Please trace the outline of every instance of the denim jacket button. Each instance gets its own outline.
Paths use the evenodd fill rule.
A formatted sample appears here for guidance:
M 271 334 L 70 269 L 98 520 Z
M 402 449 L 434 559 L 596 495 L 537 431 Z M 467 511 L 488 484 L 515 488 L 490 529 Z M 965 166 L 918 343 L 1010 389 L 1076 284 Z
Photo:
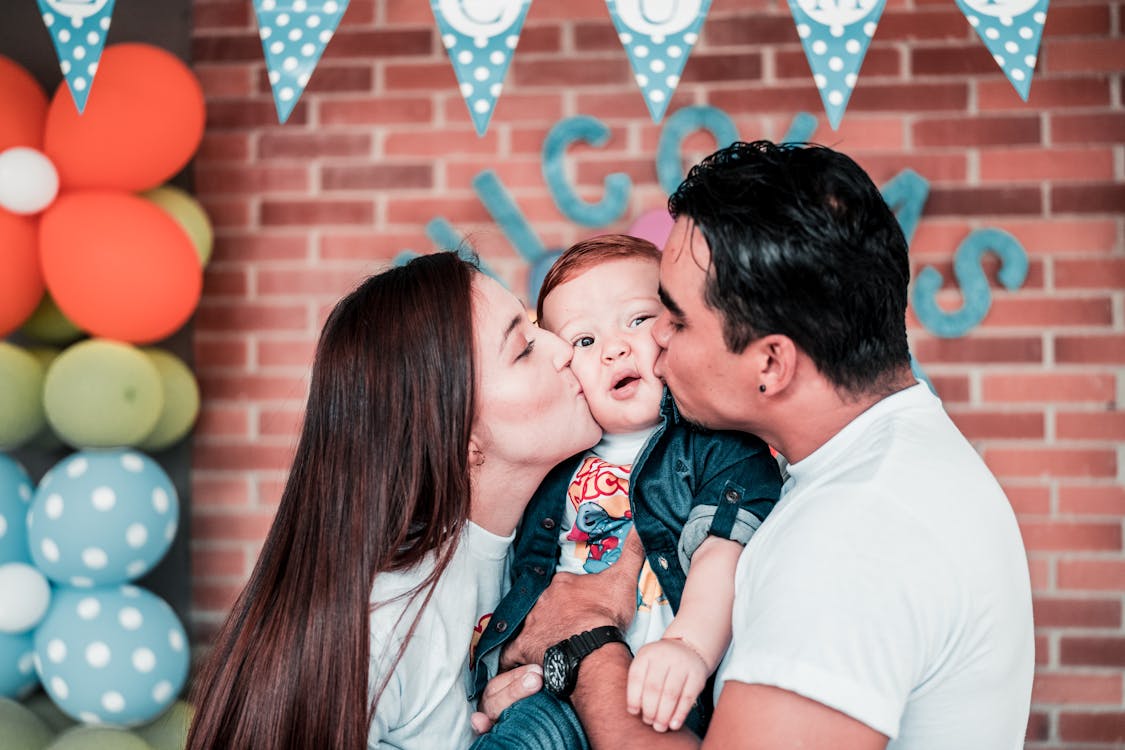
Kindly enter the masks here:
M 724 496 L 727 502 L 732 503 L 737 503 L 740 498 L 740 494 L 737 490 L 733 489 L 727 489 Z
M 550 530 L 555 528 L 556 522 L 553 518 L 548 517 L 541 520 L 541 527 L 545 529 Z
M 502 633 L 506 631 L 508 626 L 507 622 L 505 620 L 501 620 L 494 623 L 494 628 L 497 632 Z
M 532 570 L 535 575 L 539 576 L 543 576 L 546 572 L 544 568 L 540 566 L 535 566 Z

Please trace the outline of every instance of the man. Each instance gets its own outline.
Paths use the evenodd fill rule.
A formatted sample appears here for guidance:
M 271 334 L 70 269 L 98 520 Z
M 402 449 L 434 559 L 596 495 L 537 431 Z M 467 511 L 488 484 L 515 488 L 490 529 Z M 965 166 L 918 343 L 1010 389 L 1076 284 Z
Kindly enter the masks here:
M 1034 667 L 1030 586 L 1024 550 L 1013 513 L 1000 487 L 933 395 L 911 375 L 905 321 L 909 269 L 905 240 L 892 213 L 867 175 L 850 159 L 827 148 L 736 142 L 695 166 L 668 203 L 676 222 L 662 256 L 661 296 L 668 310 L 653 332 L 664 351 L 657 365 L 685 416 L 703 426 L 754 432 L 777 450 L 788 477 L 778 505 L 741 556 L 736 577 L 732 645 L 717 674 L 717 707 L 703 747 L 996 750 L 1022 747 Z M 693 735 L 654 733 L 638 717 L 639 706 L 624 706 L 630 654 L 612 640 L 579 659 L 568 697 L 594 747 L 695 747 Z M 540 600 L 548 617 L 532 612 L 508 659 L 517 663 L 539 661 L 547 646 L 598 626 L 621 625 L 621 615 L 600 604 L 593 588 L 562 576 Z M 513 679 L 497 679 L 483 705 L 488 713 L 519 694 Z

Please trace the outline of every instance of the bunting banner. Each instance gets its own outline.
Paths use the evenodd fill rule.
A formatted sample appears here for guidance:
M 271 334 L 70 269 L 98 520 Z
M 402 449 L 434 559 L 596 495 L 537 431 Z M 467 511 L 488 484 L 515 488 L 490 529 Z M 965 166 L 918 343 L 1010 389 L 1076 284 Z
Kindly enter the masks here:
M 789 0 L 790 9 L 828 119 L 833 130 L 838 127 L 858 78 L 859 71 L 885 5 L 885 0 Z
M 607 7 L 631 65 L 635 80 L 641 91 L 653 121 L 660 122 L 678 85 L 682 71 L 697 41 L 711 4 L 711 0 L 679 0 L 675 2 L 652 2 L 648 0 L 607 0 Z
M 286 122 L 308 83 L 326 47 L 336 30 L 347 8 L 348 0 L 252 0 L 275 104 L 281 124 Z
M 486 131 L 503 86 L 504 79 L 517 46 L 531 0 L 430 0 L 442 43 L 448 54 L 477 134 L 482 137 Z
M 959 7 L 1021 98 L 1026 101 L 1028 97 L 1048 8 L 1049 0 L 955 0 Z
M 78 112 L 83 113 L 92 86 L 111 22 L 115 0 L 38 0 L 39 10 L 54 44 L 61 69 Z

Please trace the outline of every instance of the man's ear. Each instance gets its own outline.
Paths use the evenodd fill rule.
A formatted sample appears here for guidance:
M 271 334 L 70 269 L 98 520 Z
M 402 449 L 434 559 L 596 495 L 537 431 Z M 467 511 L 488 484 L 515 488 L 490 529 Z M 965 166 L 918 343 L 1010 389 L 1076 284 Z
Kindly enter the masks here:
M 797 358 L 797 348 L 791 338 L 781 334 L 770 334 L 752 343 L 749 348 L 754 348 L 753 363 L 760 390 L 764 393 L 780 393 L 788 387 L 796 374 Z

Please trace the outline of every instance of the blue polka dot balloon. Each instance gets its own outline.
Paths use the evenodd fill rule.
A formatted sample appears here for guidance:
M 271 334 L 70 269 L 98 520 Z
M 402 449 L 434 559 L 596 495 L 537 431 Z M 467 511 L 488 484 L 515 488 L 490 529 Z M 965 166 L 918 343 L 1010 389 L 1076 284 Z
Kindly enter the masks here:
M 35 667 L 33 634 L 29 632 L 17 634 L 0 633 L 0 696 L 18 700 L 29 694 L 39 682 Z
M 0 565 L 13 562 L 27 563 L 31 562 L 26 525 L 26 519 L 32 498 L 34 486 L 27 473 L 15 460 L 0 452 Z
M 153 593 L 129 584 L 91 589 L 61 587 L 56 591 L 47 617 L 35 632 L 35 663 L 44 688 L 61 710 L 86 724 L 138 725 L 156 718 L 172 704 L 185 683 L 190 660 L 185 630 L 169 605 Z
M 101 451 L 90 450 L 73 453 L 50 469 L 37 487 L 28 521 L 30 549 L 35 563 L 52 581 L 78 587 L 99 586 L 136 579 L 152 569 L 166 553 L 176 533 L 179 515 L 178 498 L 171 480 L 157 463 L 142 453 L 127 448 Z

